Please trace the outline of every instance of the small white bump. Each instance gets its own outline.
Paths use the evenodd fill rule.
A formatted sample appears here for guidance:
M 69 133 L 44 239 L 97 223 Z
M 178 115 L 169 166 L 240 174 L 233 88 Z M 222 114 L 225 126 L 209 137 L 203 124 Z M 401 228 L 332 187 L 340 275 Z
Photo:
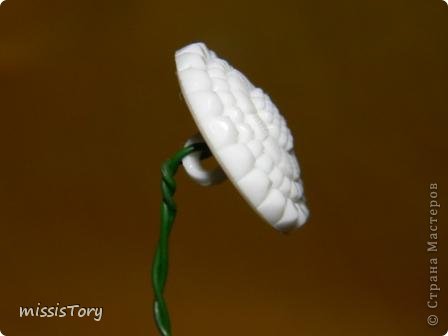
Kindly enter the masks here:
M 278 189 L 278 188 L 281 184 L 283 180 L 284 177 L 281 171 L 278 167 L 274 167 L 270 174 L 269 173 L 269 177 L 274 185 L 272 186 Z
M 237 125 L 237 129 L 239 133 L 239 137 L 238 141 L 241 143 L 247 143 L 251 141 L 254 137 L 254 133 L 252 129 L 248 124 L 244 123 L 240 123 Z
M 286 146 L 286 150 L 289 151 L 293 149 L 293 138 L 290 132 L 288 132 L 287 142 Z
M 218 95 L 225 107 L 231 107 L 236 105 L 236 101 L 234 97 L 230 92 L 222 91 L 217 91 L 216 94 Z
M 252 101 L 257 110 L 263 110 L 265 107 L 265 101 L 263 97 L 252 97 Z
M 282 182 L 278 189 L 279 189 L 280 193 L 281 192 L 287 197 L 289 196 L 289 192 L 291 187 L 291 180 L 289 178 L 285 177 L 284 177 Z
M 298 210 L 298 225 L 301 226 L 306 222 L 309 216 L 309 211 L 305 204 L 301 203 L 297 204 L 296 205 L 296 206 Z
M 226 80 L 226 77 L 225 72 L 222 68 L 216 67 L 214 68 L 210 68 L 209 67 L 208 72 L 211 78 L 217 78 L 221 79 Z
M 291 200 L 287 199 L 285 209 L 283 214 L 279 221 L 275 224 L 275 228 L 283 232 L 287 232 L 291 230 L 296 226 L 298 211 L 296 207 Z
M 263 146 L 261 142 L 257 140 L 251 140 L 247 145 L 248 147 L 251 151 L 254 156 L 254 157 L 258 157 L 262 154 L 263 150 Z
M 269 112 L 265 110 L 262 110 L 259 114 L 259 115 L 264 122 L 268 125 L 273 121 L 273 117 L 272 113 Z
M 211 84 L 212 86 L 211 80 L 208 75 L 206 71 L 192 68 L 188 68 L 180 72 L 179 76 L 185 92 L 190 93 L 198 91 L 204 91 L 211 90 Z
M 224 165 L 228 170 L 232 172 L 233 178 L 237 181 L 250 171 L 253 168 L 255 159 L 249 149 L 243 144 L 235 144 L 226 147 L 218 151 L 220 159 Z
M 244 121 L 244 115 L 241 110 L 237 107 L 232 107 L 226 107 L 224 110 L 223 114 L 230 117 L 229 118 L 236 124 L 236 127 Z
M 254 132 L 255 138 L 260 141 L 262 141 L 268 137 L 269 133 L 267 127 L 257 114 L 251 114 L 245 116 L 245 120 L 247 124 L 251 127 Z
M 258 209 L 265 217 L 269 222 L 275 224 L 281 217 L 283 213 L 286 202 L 285 198 L 279 191 L 275 189 L 271 189 L 266 198 L 258 207 Z
M 194 68 L 202 70 L 206 69 L 206 66 L 204 61 L 203 58 L 196 54 L 192 53 L 183 53 L 176 58 L 176 65 L 178 70 L 181 71 L 185 70 L 189 68 Z
M 223 107 L 221 102 L 217 95 L 211 91 L 197 91 L 189 95 L 189 106 L 196 111 L 196 115 L 200 120 L 205 120 L 211 117 L 220 115 L 223 111 Z
M 212 78 L 212 87 L 214 91 L 229 91 L 230 89 L 230 88 L 226 80 L 218 78 Z
M 265 154 L 262 154 L 256 161 L 255 166 L 266 173 L 267 174 L 269 174 L 272 170 L 274 166 L 274 164 L 272 160 L 269 155 Z
M 228 81 L 230 86 L 232 90 L 236 91 L 240 91 L 245 92 L 248 90 L 248 86 L 246 82 L 241 80 L 241 78 L 237 72 L 233 71 L 232 71 L 228 73 Z
M 273 138 L 269 137 L 263 143 L 265 147 L 265 152 L 271 157 L 275 164 L 277 164 L 280 162 L 281 156 L 280 152 L 281 153 L 280 149 L 277 144 L 274 140 Z
M 250 96 L 253 98 L 262 98 L 264 100 L 265 95 L 262 89 L 260 88 L 256 88 L 250 91 Z
M 251 195 L 253 196 L 249 199 L 253 206 L 256 207 L 265 199 L 269 190 L 271 186 L 271 181 L 267 178 L 266 174 L 261 171 L 257 169 L 252 169 L 248 174 L 238 181 L 238 185 L 245 194 Z
M 280 134 L 278 140 L 280 146 L 284 148 L 286 148 L 287 138 L 287 133 L 285 128 L 283 128 L 280 132 Z
M 236 100 L 238 107 L 242 110 L 244 114 L 251 114 L 256 113 L 256 110 L 250 99 L 243 92 L 239 91 L 235 91 L 231 90 Z
M 203 57 L 207 55 L 203 51 L 207 49 L 203 43 L 199 42 L 200 43 L 194 43 L 186 46 L 176 52 L 176 58 L 180 56 L 181 54 L 186 53 L 194 53 L 199 55 Z
M 280 132 L 280 128 L 278 124 L 279 123 L 275 123 L 275 117 L 273 123 L 269 124 L 268 127 L 269 132 L 272 138 L 277 139 L 279 138 Z
M 232 122 L 229 117 L 223 116 L 213 118 L 207 125 L 206 128 L 210 140 L 215 148 L 219 149 L 225 146 L 236 143 L 238 138 L 238 133 Z

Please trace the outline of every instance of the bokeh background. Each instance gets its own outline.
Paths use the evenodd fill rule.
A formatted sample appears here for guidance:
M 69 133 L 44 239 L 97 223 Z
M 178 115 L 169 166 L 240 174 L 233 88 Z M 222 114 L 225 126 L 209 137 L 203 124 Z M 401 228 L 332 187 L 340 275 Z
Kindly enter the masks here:
M 448 328 L 448 243 L 447 200 L 448 7 L 442 0 L 334 1 L 150 1 L 130 0 L 56 1 L 6 0 L 0 7 L 0 330 L 7 336 L 49 335 L 157 335 L 152 318 L 150 267 L 158 234 L 160 194 L 160 164 L 180 147 L 196 128 L 180 95 L 173 58 L 174 51 L 191 42 L 203 41 L 270 94 L 287 119 L 293 132 L 312 215 L 308 224 L 290 236 L 278 234 L 253 213 L 229 182 L 209 189 L 196 185 L 181 170 L 177 176 L 179 213 L 172 236 L 170 274 L 167 293 L 175 335 L 300 335 L 307 336 L 338 335 L 399 336 L 443 335 Z M 426 243 L 429 233 L 429 183 L 438 183 L 441 208 L 439 219 L 439 326 L 427 326 L 429 271 Z M 78 304 L 87 307 L 104 307 L 100 323 L 86 318 L 19 318 L 19 306 L 36 306 L 38 302 L 47 306 Z

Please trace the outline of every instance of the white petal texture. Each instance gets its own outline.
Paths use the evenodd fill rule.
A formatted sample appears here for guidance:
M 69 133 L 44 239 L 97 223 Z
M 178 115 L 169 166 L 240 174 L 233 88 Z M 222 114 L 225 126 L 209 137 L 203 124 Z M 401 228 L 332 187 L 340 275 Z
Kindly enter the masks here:
M 240 72 L 221 59 L 203 43 L 193 43 L 177 51 L 175 57 L 178 77 L 183 95 L 202 136 L 229 179 L 253 208 L 258 213 L 271 225 L 278 230 L 286 232 L 301 226 L 307 220 L 309 212 L 305 204 L 299 166 L 297 159 L 293 151 L 293 139 L 285 120 L 267 94 L 257 88 Z

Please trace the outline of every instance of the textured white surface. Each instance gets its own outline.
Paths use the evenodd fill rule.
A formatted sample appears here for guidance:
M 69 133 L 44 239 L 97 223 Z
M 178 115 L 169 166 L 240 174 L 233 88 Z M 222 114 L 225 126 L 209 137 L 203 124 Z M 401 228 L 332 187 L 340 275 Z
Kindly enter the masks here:
M 252 207 L 269 223 L 276 229 L 286 232 L 304 224 L 309 213 L 305 204 L 299 166 L 293 147 L 293 138 L 285 120 L 271 100 L 261 89 L 257 88 L 240 72 L 218 57 L 202 43 L 194 43 L 177 51 L 175 57 L 178 76 L 183 95 L 198 127 L 209 148 L 229 178 Z

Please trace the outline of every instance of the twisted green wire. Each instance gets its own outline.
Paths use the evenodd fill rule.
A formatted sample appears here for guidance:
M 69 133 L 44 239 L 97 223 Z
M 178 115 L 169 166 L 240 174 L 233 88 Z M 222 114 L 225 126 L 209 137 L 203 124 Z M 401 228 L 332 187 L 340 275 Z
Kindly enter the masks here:
M 154 294 L 154 316 L 156 324 L 161 335 L 166 336 L 171 336 L 171 324 L 168 309 L 163 295 L 167 279 L 169 262 L 169 253 L 168 249 L 169 241 L 169 237 L 176 214 L 176 205 L 173 198 L 176 188 L 176 184 L 174 177 L 179 167 L 182 163 L 183 158 L 196 151 L 201 151 L 201 160 L 211 155 L 207 146 L 203 143 L 197 143 L 183 148 L 172 157 L 164 162 L 161 169 L 162 177 L 161 187 L 163 198 L 161 206 L 161 221 L 160 236 L 153 261 L 152 274 L 152 282 Z

